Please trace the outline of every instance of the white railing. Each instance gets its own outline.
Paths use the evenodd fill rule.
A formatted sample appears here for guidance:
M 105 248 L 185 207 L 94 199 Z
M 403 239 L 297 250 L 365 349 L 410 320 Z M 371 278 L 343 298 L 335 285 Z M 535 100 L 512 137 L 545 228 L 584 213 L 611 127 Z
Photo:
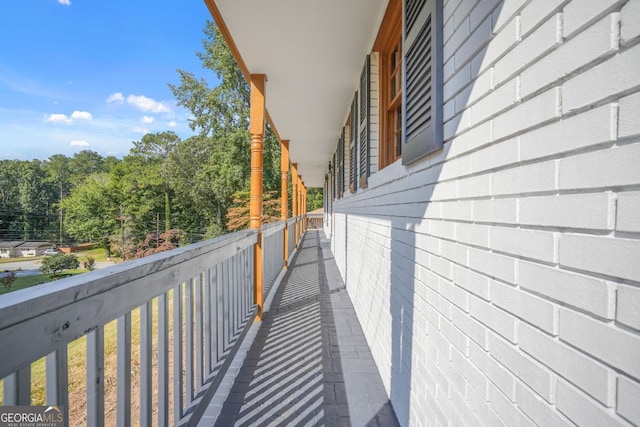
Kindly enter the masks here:
M 207 241 L 58 281 L 6 294 L 0 297 L 0 378 L 3 386 L 2 405 L 63 405 L 66 410 L 66 426 L 70 421 L 94 426 L 113 425 L 193 425 L 199 420 L 214 395 L 257 311 L 254 305 L 254 247 L 260 234 L 255 230 L 245 230 Z M 287 226 L 289 257 L 293 256 L 295 245 L 294 228 L 303 231 L 306 217 L 299 216 L 288 220 L 266 225 L 262 228 L 264 299 L 268 296 L 274 282 L 284 270 L 284 231 Z M 71 391 L 76 410 L 69 421 Z M 79 381 L 81 395 L 69 390 Z M 40 397 L 31 384 L 45 388 Z M 84 386 L 78 378 L 83 375 Z
M 294 217 L 287 220 L 288 234 L 288 249 L 290 253 L 288 254 L 290 255 L 292 254 L 296 247 L 295 237 L 295 233 L 296 225 L 298 221 L 298 217 Z
M 306 215 L 307 221 L 307 228 L 312 229 L 322 229 L 323 227 L 324 215 L 322 214 L 308 214 Z
M 139 425 L 190 424 L 199 418 L 218 385 L 242 336 L 255 314 L 253 302 L 253 250 L 258 234 L 255 230 L 248 230 L 63 280 L 7 294 L 0 299 L 0 376 L 3 380 L 3 405 L 28 405 L 32 404 L 31 375 L 32 365 L 45 356 L 46 405 L 64 405 L 69 411 L 69 343 L 86 335 L 86 425 L 105 425 L 105 326 L 112 337 L 110 322 L 117 319 L 116 358 L 117 363 L 116 384 L 116 424 L 126 426 L 132 422 L 132 376 L 136 373 L 136 387 L 139 395 Z M 132 358 L 132 326 L 134 317 L 139 319 L 139 357 Z
M 263 226 L 262 231 L 263 263 L 263 292 L 265 301 L 272 287 L 284 266 L 284 231 L 286 224 L 284 221 L 274 222 Z

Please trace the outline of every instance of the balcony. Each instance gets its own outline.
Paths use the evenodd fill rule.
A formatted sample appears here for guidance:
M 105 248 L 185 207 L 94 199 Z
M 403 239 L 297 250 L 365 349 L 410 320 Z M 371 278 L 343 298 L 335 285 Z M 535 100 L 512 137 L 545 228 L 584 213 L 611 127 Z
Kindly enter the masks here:
M 67 425 L 214 425 L 247 425 L 256 423 L 349 425 L 396 422 L 378 373 L 326 241 L 313 229 L 306 230 L 307 225 L 322 226 L 322 219 L 299 217 L 263 226 L 262 231 L 248 230 L 53 283 L 8 294 L 0 302 L 0 376 L 3 388 L 3 405 L 63 405 L 66 409 Z M 267 301 L 263 322 L 257 322 L 254 289 L 254 247 L 260 237 L 262 245 L 263 298 Z M 291 262 L 286 269 L 284 247 Z M 83 351 L 75 351 L 80 338 Z M 39 396 L 43 383 L 46 396 Z

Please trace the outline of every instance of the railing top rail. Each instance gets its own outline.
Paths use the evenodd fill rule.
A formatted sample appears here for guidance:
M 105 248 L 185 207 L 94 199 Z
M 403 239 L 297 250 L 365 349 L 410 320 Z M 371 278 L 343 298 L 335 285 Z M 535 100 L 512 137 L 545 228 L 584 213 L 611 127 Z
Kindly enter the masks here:
M 320 213 L 307 213 L 306 216 L 310 218 L 323 218 L 324 216 L 324 214 Z
M 264 224 L 262 227 L 263 237 L 267 237 L 280 231 L 284 229 L 287 222 L 283 221 L 276 221 L 278 222 L 267 223 L 269 224 Z
M 220 237 L 81 275 L 68 278 L 64 280 L 6 294 L 0 300 L 0 356 L 0 379 L 60 347 L 87 333 L 98 325 L 102 325 L 121 316 L 182 282 L 249 247 L 257 242 L 257 230 L 245 230 Z

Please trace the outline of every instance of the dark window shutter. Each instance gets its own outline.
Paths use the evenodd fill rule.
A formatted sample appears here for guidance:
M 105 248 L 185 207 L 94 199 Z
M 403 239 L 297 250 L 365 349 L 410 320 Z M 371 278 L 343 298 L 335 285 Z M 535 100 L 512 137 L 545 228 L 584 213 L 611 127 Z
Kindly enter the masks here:
M 369 174 L 370 130 L 370 56 L 367 55 L 361 75 L 359 92 L 360 96 L 359 121 L 359 180 L 359 188 L 366 187 Z
M 343 127 L 338 147 L 339 147 L 339 162 L 340 166 L 339 175 L 339 197 L 342 197 L 344 195 L 345 173 L 345 128 Z
M 403 164 L 409 164 L 443 147 L 442 131 L 442 33 L 442 0 L 405 0 L 404 56 L 405 86 L 403 93 L 405 109 Z
M 358 117 L 358 95 L 356 91 L 351 105 L 350 124 L 349 146 L 350 158 L 350 170 L 349 183 L 351 192 L 355 192 L 357 188 L 357 144 L 358 126 L 359 122 Z
M 336 181 L 337 175 L 337 163 L 336 161 L 337 157 L 336 152 L 334 152 L 333 157 L 333 162 L 332 160 L 333 165 L 332 172 L 332 183 L 331 181 L 332 187 L 332 198 L 335 200 L 337 197 L 337 185 Z

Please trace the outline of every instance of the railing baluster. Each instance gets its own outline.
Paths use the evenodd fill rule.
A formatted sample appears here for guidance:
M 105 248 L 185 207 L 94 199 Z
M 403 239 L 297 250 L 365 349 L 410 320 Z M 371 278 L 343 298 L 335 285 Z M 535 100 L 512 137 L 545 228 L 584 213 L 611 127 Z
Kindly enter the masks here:
M 185 353 L 186 387 L 186 397 L 187 407 L 193 401 L 194 395 L 193 366 L 193 287 L 195 278 L 191 278 L 187 284 L 186 282 L 185 297 L 185 341 L 186 349 Z
M 245 250 L 245 265 L 244 270 L 246 299 L 245 302 L 245 309 L 247 313 L 251 312 L 253 308 L 253 280 L 252 276 L 254 267 L 253 266 L 253 260 L 254 254 L 252 250 Z
M 197 275 L 195 286 L 196 286 L 195 293 L 195 373 L 194 377 L 196 382 L 195 386 L 196 390 L 200 389 L 203 383 L 203 335 L 202 331 L 203 325 L 203 317 L 202 313 L 203 309 L 203 273 Z
M 231 276 L 230 280 L 231 294 L 231 317 L 232 321 L 231 334 L 231 340 L 235 336 L 237 329 L 238 324 L 237 319 L 237 307 L 236 303 L 237 299 L 237 270 L 238 262 L 237 257 L 232 257 L 230 261 L 231 263 Z
M 174 417 L 174 425 L 178 425 L 182 416 L 183 408 L 183 377 L 182 373 L 183 367 L 183 354 L 182 350 L 183 346 L 182 333 L 183 335 L 182 318 L 182 289 L 185 285 L 177 285 L 173 291 L 174 304 L 173 315 L 173 379 L 174 387 L 173 395 Z
M 64 425 L 69 425 L 68 415 L 69 411 L 68 398 L 68 356 L 67 345 L 65 344 L 54 352 L 46 356 L 46 405 L 62 406 L 66 409 L 64 412 Z
M 245 269 L 244 273 L 245 279 L 244 281 L 245 285 L 245 294 L 246 292 L 245 307 L 246 313 L 251 312 L 253 303 L 253 298 L 252 294 L 253 284 L 252 276 L 253 268 L 253 251 L 245 249 Z
M 117 319 L 117 425 L 127 427 L 131 425 L 131 314 L 130 312 Z
M 212 313 L 212 302 L 211 293 L 212 295 L 211 269 L 207 269 L 205 272 L 204 285 L 204 294 L 203 298 L 204 306 L 204 343 L 203 347 L 204 351 L 204 374 L 206 378 L 212 371 L 212 360 L 213 355 L 212 350 L 212 331 L 211 327 Z
M 30 365 L 6 377 L 3 381 L 4 394 L 3 395 L 4 403 L 2 404 L 11 406 L 20 405 L 30 405 L 31 401 L 30 391 L 31 385 L 31 367 Z
M 239 332 L 242 324 L 242 319 L 243 315 L 242 310 L 242 261 L 241 254 L 238 254 L 235 258 L 236 269 L 234 286 L 236 290 L 236 329 L 236 334 Z
M 222 332 L 223 328 L 222 315 L 223 310 L 222 307 L 222 263 L 216 264 L 216 291 L 215 295 L 216 301 L 216 326 L 216 364 L 222 358 L 223 348 L 223 341 Z
M 151 425 L 152 421 L 152 302 L 150 301 L 140 307 L 140 425 L 145 426 Z
M 169 374 L 168 357 L 168 302 L 167 293 L 163 293 L 158 298 L 158 382 L 157 386 L 158 390 L 158 426 L 168 426 L 169 422 L 169 383 L 168 378 Z
M 240 280 L 239 285 L 241 292 L 241 302 L 240 308 L 241 306 L 242 317 L 243 323 L 246 316 L 246 298 L 245 275 L 246 251 L 242 250 L 239 255 L 240 275 Z
M 223 317 L 225 325 L 224 350 L 226 350 L 231 340 L 231 328 L 230 305 L 231 287 L 230 289 L 231 276 L 230 261 L 228 259 L 224 261 L 224 295 L 223 293 L 224 301 L 224 313 Z
M 253 250 L 247 250 L 247 257 L 248 263 L 246 267 L 246 273 L 245 271 L 246 281 L 246 288 L 248 293 L 247 298 L 247 310 L 252 312 L 253 308 L 253 303 L 254 299 L 253 292 L 253 287 L 254 259 L 255 256 Z
M 104 332 L 104 328 L 102 325 L 87 334 L 87 353 L 86 357 L 87 365 L 87 425 L 100 427 L 104 426 Z
M 87 330 L 85 356 L 86 389 L 78 404 L 86 408 L 86 425 L 103 427 L 107 422 L 119 426 L 130 427 L 132 418 L 137 418 L 140 425 L 184 425 L 196 423 L 228 369 L 239 344 L 238 339 L 246 335 L 248 314 L 253 312 L 253 250 L 258 234 L 255 230 L 248 230 L 189 248 L 176 249 L 175 255 L 159 254 L 152 259 L 114 267 L 112 272 L 103 276 L 87 275 L 87 280 L 73 282 L 57 291 L 48 308 L 47 293 L 29 298 L 19 301 L 19 308 L 0 307 L 1 318 L 14 316 L 0 331 L 6 346 L 0 346 L 0 378 L 4 377 L 3 405 L 29 405 L 31 401 L 31 365 L 24 367 L 26 362 L 34 363 L 42 354 L 46 354 L 46 370 L 32 380 L 41 384 L 45 376 L 46 404 L 67 407 L 65 424 L 69 424 L 69 385 L 70 365 L 68 343 L 82 331 Z M 139 334 L 139 387 L 132 387 L 132 369 L 138 360 L 136 348 L 132 348 L 133 319 L 138 316 L 134 307 L 140 309 Z M 72 330 L 59 333 L 41 326 L 33 319 L 54 319 L 54 323 L 75 315 Z M 105 375 L 110 363 L 114 363 L 116 384 L 114 400 L 106 399 Z M 33 332 L 34 340 L 20 355 L 12 351 L 14 338 L 24 335 L 25 331 Z M 95 319 L 77 314 L 90 312 L 107 291 L 113 302 L 102 307 Z M 108 338 L 112 325 L 116 330 L 115 361 L 111 362 L 107 353 L 110 349 Z M 217 366 L 221 369 L 218 376 L 203 390 L 205 381 Z M 173 296 L 174 302 L 170 311 L 169 301 Z M 168 341 L 173 327 L 173 342 Z M 167 283 L 166 276 L 177 281 Z M 117 326 L 106 323 L 116 320 Z M 274 254 L 266 253 L 270 261 Z M 176 285 L 188 277 L 189 281 Z M 21 311 L 30 313 L 22 317 Z M 157 336 L 153 333 L 157 323 Z M 168 319 L 173 310 L 173 320 Z

